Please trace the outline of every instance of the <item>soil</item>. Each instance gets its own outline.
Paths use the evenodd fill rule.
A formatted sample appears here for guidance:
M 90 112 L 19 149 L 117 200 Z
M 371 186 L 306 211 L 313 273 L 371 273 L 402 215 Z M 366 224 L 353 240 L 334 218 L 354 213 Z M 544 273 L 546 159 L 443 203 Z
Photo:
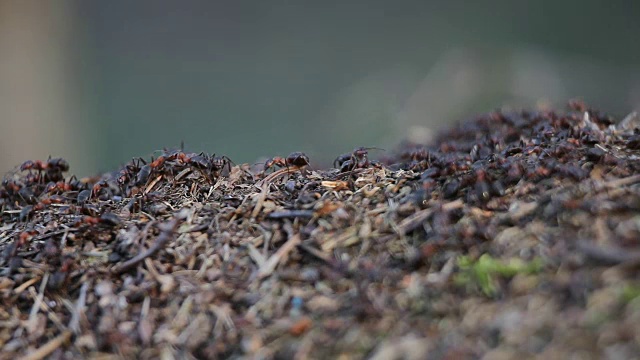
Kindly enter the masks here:
M 63 159 L 28 161 L 4 177 L 0 191 L 0 358 L 179 358 L 502 359 L 525 358 L 633 359 L 640 353 L 640 118 L 634 113 L 620 120 L 575 101 L 566 110 L 498 111 L 466 121 L 439 136 L 433 144 L 404 144 L 388 154 L 363 147 L 338 157 L 332 169 L 318 170 L 304 153 L 272 158 L 260 169 L 204 153 L 195 154 L 179 149 L 165 149 L 152 159 L 136 159 L 112 173 L 81 179 L 68 176 L 69 164 Z

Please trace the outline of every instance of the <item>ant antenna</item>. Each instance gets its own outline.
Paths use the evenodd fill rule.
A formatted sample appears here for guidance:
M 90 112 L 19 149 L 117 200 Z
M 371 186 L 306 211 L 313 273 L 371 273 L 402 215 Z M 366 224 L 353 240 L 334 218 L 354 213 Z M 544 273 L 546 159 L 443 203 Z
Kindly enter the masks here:
M 377 147 L 366 147 L 363 149 L 370 150 L 377 150 L 386 151 L 385 149 Z

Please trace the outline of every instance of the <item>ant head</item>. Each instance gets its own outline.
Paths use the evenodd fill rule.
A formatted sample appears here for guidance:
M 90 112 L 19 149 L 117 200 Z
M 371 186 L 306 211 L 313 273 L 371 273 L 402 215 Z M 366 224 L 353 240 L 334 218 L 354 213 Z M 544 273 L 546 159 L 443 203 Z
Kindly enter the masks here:
M 308 156 L 305 154 L 301 152 L 294 152 L 290 154 L 289 154 L 286 159 L 286 164 L 288 164 L 301 167 L 304 166 L 309 165 L 310 161 Z
M 381 148 L 375 147 L 357 147 L 359 148 L 355 148 L 353 152 L 353 155 L 358 156 L 366 155 L 368 154 L 368 150 L 377 150 L 386 151 L 386 150 Z
M 227 156 L 218 156 L 220 157 L 213 156 L 211 162 L 212 168 L 215 170 L 220 170 L 222 169 L 226 166 L 228 166 L 230 170 L 232 162 Z

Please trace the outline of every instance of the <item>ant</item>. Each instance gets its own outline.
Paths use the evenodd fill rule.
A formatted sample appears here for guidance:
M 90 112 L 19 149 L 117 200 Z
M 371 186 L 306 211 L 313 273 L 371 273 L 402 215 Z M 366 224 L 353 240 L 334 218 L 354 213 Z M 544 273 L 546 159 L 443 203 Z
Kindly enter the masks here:
M 122 189 L 124 189 L 125 185 L 130 181 L 131 175 L 130 170 L 125 167 L 123 167 L 118 173 L 116 176 L 116 181 L 121 188 Z
M 21 171 L 32 170 L 42 171 L 46 169 L 46 164 L 43 162 L 39 160 L 34 161 L 30 160 L 29 160 L 24 162 L 24 163 L 20 165 L 20 169 Z
M 225 155 L 221 156 L 215 156 L 215 153 L 214 155 L 211 159 L 210 164 L 212 169 L 216 176 L 218 176 L 219 172 L 223 170 L 226 166 L 227 167 L 229 172 L 231 171 L 231 164 L 233 164 L 233 161 Z
M 40 176 L 34 177 L 34 180 L 40 181 L 40 180 L 57 182 L 64 179 L 62 173 L 69 170 L 69 163 L 65 159 L 61 158 L 53 158 L 49 157 L 46 162 L 38 160 L 34 161 L 29 160 L 20 165 L 20 171 L 35 170 L 39 173 L 46 170 L 45 179 Z
M 172 161 L 179 160 L 184 163 L 190 162 L 186 154 L 185 154 L 182 149 L 167 150 L 165 149 L 160 156 L 154 160 L 149 164 L 152 169 L 157 169 L 162 167 L 166 162 L 170 162 Z M 202 153 L 199 155 L 201 156 L 204 154 Z
M 432 163 L 432 156 L 431 152 L 427 149 L 423 147 L 415 147 L 415 148 L 406 150 L 399 154 L 399 158 L 404 161 L 404 162 L 399 165 L 402 168 L 406 170 L 421 171 L 431 167 Z
M 302 168 L 311 164 L 308 156 L 302 152 L 294 152 L 283 158 L 278 156 L 271 158 L 265 162 L 264 169 L 263 171 L 266 171 L 271 168 L 278 167 L 288 167 L 290 166 L 298 168 Z
M 152 168 L 152 166 L 148 164 L 144 164 L 140 169 L 136 175 L 136 179 L 135 184 L 137 186 L 141 186 L 146 184 L 151 174 Z
M 110 187 L 107 181 L 105 180 L 100 180 L 100 181 L 94 184 L 92 188 L 91 197 L 95 197 L 99 194 L 102 189 Z
M 286 167 L 286 159 L 278 156 L 277 156 L 267 160 L 264 164 L 264 168 L 263 171 L 265 172 L 269 169 L 276 167 L 274 166 L 282 167 Z
M 107 212 L 99 216 L 83 216 L 78 219 L 74 224 L 76 228 L 82 225 L 95 225 L 102 224 L 110 226 L 114 226 L 119 224 L 123 221 L 116 215 L 112 213 Z
M 183 161 L 187 164 L 193 167 L 198 169 L 202 175 L 206 178 L 206 180 L 210 182 L 211 180 L 208 174 L 212 171 L 212 161 L 208 155 L 203 152 L 199 154 L 190 153 L 192 154 L 186 154 Z
M 45 209 L 48 205 L 55 204 L 60 204 L 66 201 L 67 200 L 63 197 L 59 195 L 52 195 L 50 196 L 40 200 L 40 202 L 36 203 L 30 211 L 39 211 Z
M 339 168 L 341 172 L 345 172 L 360 168 L 366 168 L 372 165 L 376 165 L 378 162 L 369 161 L 368 156 L 368 150 L 375 149 L 384 151 L 385 150 L 380 148 L 374 147 L 356 147 L 351 153 L 347 153 L 340 155 L 335 159 L 333 164 L 335 168 Z
M 305 154 L 301 152 L 294 152 L 290 154 L 289 154 L 285 160 L 286 167 L 287 166 L 292 165 L 301 168 L 310 164 L 309 159 L 309 157 Z
M 209 157 L 203 152 L 198 154 L 192 153 L 186 154 L 180 158 L 184 163 L 189 164 L 194 167 L 205 170 L 209 170 L 211 167 L 211 161 Z
M 208 155 L 203 152 L 196 154 L 193 153 L 189 154 L 180 153 L 176 157 L 185 163 L 190 165 L 202 171 L 203 170 L 217 178 L 222 170 L 223 171 L 226 167 L 231 172 L 231 165 L 233 162 L 230 158 L 224 155 L 222 156 Z M 209 175 L 202 173 L 208 178 Z
M 42 171 L 46 170 L 47 166 L 45 162 L 38 160 L 33 161 L 29 159 L 20 165 L 20 171 L 29 171 L 29 172 L 26 178 L 27 183 L 32 184 L 39 184 L 45 181 L 45 177 L 42 175 Z M 31 171 L 34 170 L 38 172 L 34 174 Z
M 47 288 L 51 290 L 56 290 L 61 288 L 66 285 L 69 279 L 72 270 L 75 269 L 75 261 L 73 257 L 69 255 L 64 255 L 60 261 L 59 269 L 52 274 L 48 283 L 47 284 Z
M 61 158 L 52 158 L 50 156 L 46 162 L 39 160 L 32 161 L 32 160 L 25 161 L 20 167 L 20 171 L 33 170 L 41 171 L 48 170 L 58 170 L 62 172 L 65 172 L 69 170 L 69 163 L 65 159 Z
M 5 189 L 9 196 L 10 195 L 11 195 L 19 192 L 23 185 L 18 182 L 12 180 L 6 179 L 5 178 L 2 182 L 2 188 Z
M 39 234 L 36 230 L 25 230 L 19 234 L 17 242 L 17 246 L 20 247 L 24 246 L 30 242 L 32 238 Z
M 134 177 L 136 177 L 144 166 L 140 166 L 141 163 L 146 165 L 146 161 L 141 158 L 133 158 L 130 162 L 124 165 L 119 171 L 116 176 L 116 181 L 122 190 L 125 188 L 126 184 L 130 182 Z
M 63 172 L 65 172 L 69 170 L 69 164 L 65 159 L 61 158 L 49 158 L 46 165 L 47 170 L 53 170 Z
M 184 148 L 184 144 L 182 141 L 179 149 L 170 149 L 164 148 L 161 151 L 161 155 L 154 161 L 155 165 L 152 161 L 152 168 L 156 168 L 160 166 L 165 162 L 169 161 L 173 161 L 179 159 L 183 161 L 185 157 Z
M 125 164 L 115 176 L 116 182 L 123 192 L 124 189 L 129 182 L 135 178 L 135 185 L 140 185 L 146 183 L 151 172 L 152 166 L 148 164 L 144 159 L 139 157 L 140 158 L 133 158 L 129 163 Z M 97 183 L 94 187 L 94 192 L 101 190 Z
M 50 194 L 55 193 L 62 193 L 77 190 L 82 184 L 76 177 L 74 174 L 68 181 L 49 182 L 45 188 L 45 192 Z
M 404 152 L 399 156 L 403 159 L 416 160 L 430 160 L 431 158 L 431 154 L 427 149 L 423 147 L 419 147 L 412 150 L 409 150 Z
M 149 164 L 151 168 L 156 169 L 162 166 L 166 160 L 166 158 L 162 155 L 161 155 L 156 159 L 154 160 Z

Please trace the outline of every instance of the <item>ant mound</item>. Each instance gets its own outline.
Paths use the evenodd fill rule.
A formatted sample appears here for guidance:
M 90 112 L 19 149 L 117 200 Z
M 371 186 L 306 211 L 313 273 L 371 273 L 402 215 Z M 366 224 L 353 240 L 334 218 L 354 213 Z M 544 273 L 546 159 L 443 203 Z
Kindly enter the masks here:
M 136 158 L 117 171 L 90 178 L 65 177 L 70 165 L 63 159 L 27 162 L 4 177 L 0 190 L 0 346 L 3 356 L 78 358 L 108 355 L 136 358 L 162 357 L 359 358 L 476 358 L 481 356 L 565 358 L 574 354 L 628 358 L 640 353 L 640 273 L 640 121 L 634 113 L 620 121 L 577 102 L 566 111 L 495 112 L 467 121 L 441 135 L 433 144 L 407 144 L 379 161 L 372 160 L 365 146 L 337 157 L 333 169 L 317 170 L 303 152 L 270 159 L 260 172 L 221 156 L 167 149 L 151 160 Z

